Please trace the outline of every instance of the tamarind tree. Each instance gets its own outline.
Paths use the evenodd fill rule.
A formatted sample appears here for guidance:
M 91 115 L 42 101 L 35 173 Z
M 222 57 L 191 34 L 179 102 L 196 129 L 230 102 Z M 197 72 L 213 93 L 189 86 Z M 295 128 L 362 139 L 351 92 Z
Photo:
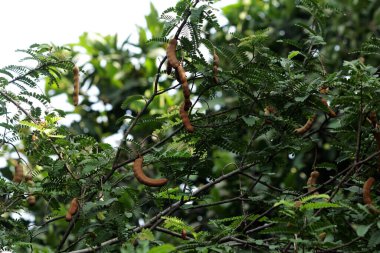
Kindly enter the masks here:
M 152 5 L 151 12 L 146 18 L 147 28 L 138 28 L 138 43 L 127 40 L 119 42 L 117 36 L 92 37 L 84 33 L 77 43 L 62 47 L 36 43 L 20 53 L 26 55 L 19 64 L 0 68 L 1 153 L 7 164 L 0 169 L 0 249 L 16 252 L 324 252 L 375 252 L 380 249 L 379 197 L 380 159 L 379 93 L 380 15 L 378 0 L 348 1 L 316 0 L 240 1 L 221 10 L 216 9 L 212 0 L 180 0 L 159 15 Z M 76 105 L 73 111 L 50 101 L 60 96 Z M 74 120 L 67 126 L 59 122 L 80 115 L 80 120 Z M 76 63 L 81 54 L 86 55 L 87 62 Z M 41 90 L 39 82 L 46 82 L 45 90 Z

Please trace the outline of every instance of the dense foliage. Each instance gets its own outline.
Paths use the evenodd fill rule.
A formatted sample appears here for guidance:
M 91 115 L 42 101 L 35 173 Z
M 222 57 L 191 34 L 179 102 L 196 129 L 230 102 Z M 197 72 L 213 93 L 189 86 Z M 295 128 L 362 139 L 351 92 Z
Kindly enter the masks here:
M 152 5 L 150 15 L 146 16 L 147 28 L 138 27 L 139 42 L 135 43 L 127 39 L 120 44 L 117 36 L 82 35 L 78 43 L 63 47 L 36 45 L 21 51 L 27 55 L 20 66 L 11 65 L 0 69 L 1 151 L 8 165 L 0 170 L 0 247 L 18 252 L 159 252 L 375 252 L 380 249 L 380 231 L 378 186 L 380 177 L 380 127 L 377 118 L 380 112 L 380 83 L 378 66 L 380 50 L 380 2 L 376 0 L 351 1 L 337 0 L 297 0 L 240 1 L 222 9 L 224 24 L 216 17 L 222 13 L 213 7 L 213 0 L 179 0 L 177 4 L 159 15 Z M 187 113 L 194 129 L 193 133 L 184 127 L 179 111 L 183 101 L 184 77 L 178 67 L 167 74 L 166 44 L 173 38 L 177 39 L 176 56 L 185 70 L 192 105 Z M 86 61 L 77 63 L 81 71 L 80 104 L 73 110 L 51 103 L 52 98 L 67 96 L 72 103 L 74 65 L 84 54 Z M 142 160 L 146 175 L 153 178 L 168 178 L 168 183 L 161 187 L 149 187 L 136 180 L 134 173 Z M 68 126 L 61 125 L 59 120 L 74 118 L 81 115 Z M 106 142 L 116 139 L 119 146 L 114 147 Z M 40 80 L 46 81 L 45 91 L 40 90 Z

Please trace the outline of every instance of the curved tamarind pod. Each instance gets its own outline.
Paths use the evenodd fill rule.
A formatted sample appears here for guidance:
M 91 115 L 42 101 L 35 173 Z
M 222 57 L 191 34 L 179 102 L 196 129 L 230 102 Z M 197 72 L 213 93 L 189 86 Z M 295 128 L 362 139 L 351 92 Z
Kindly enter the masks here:
M 375 178 L 373 177 L 369 177 L 365 182 L 363 185 L 363 202 L 368 205 L 372 205 L 372 200 L 370 194 L 371 188 L 375 181 Z
M 329 112 L 328 111 L 328 115 L 332 118 L 336 117 L 337 116 L 334 110 L 331 109 L 327 102 L 324 98 L 321 98 L 321 102 L 326 106 Z
M 318 171 L 314 171 L 312 172 L 311 172 L 310 176 L 307 181 L 307 184 L 308 192 L 311 192 L 315 190 L 316 188 L 315 186 L 317 182 L 317 180 L 319 176 L 320 175 Z M 313 193 L 316 194 L 318 194 L 318 192 Z
M 169 62 L 167 62 L 166 71 L 167 74 L 170 75 L 172 71 L 172 67 Z
M 214 49 L 213 58 L 213 81 L 216 83 L 218 83 L 218 79 L 217 74 L 218 76 L 219 59 L 218 55 L 216 53 Z
M 18 163 L 15 167 L 15 173 L 13 179 L 14 182 L 19 183 L 23 180 L 24 176 L 24 173 L 22 165 Z
M 311 118 L 309 118 L 307 122 L 306 122 L 304 126 L 301 127 L 294 130 L 294 132 L 299 133 L 297 134 L 302 134 L 308 131 L 312 126 L 316 118 L 316 117 L 315 113 Z
M 78 105 L 79 97 L 79 68 L 76 66 L 75 65 L 73 69 L 74 83 L 74 87 L 73 100 L 74 106 L 76 106 Z
M 169 44 L 166 52 L 169 64 L 176 69 L 180 64 L 176 56 L 176 51 L 177 41 L 174 37 L 173 39 L 169 40 Z
M 192 101 L 191 103 L 190 99 L 185 99 L 184 104 L 184 110 L 187 111 L 189 110 L 192 105 Z
M 185 71 L 182 65 L 180 64 L 176 70 L 178 74 L 178 77 L 182 87 L 183 93 L 185 99 L 189 99 L 190 97 L 190 91 L 187 80 L 186 76 Z
M 146 176 L 143 171 L 142 166 L 143 168 L 143 157 L 139 157 L 134 161 L 133 170 L 135 176 L 138 181 L 143 184 L 148 186 L 157 187 L 165 185 L 168 181 L 166 178 L 157 179 L 153 179 Z
M 33 195 L 29 195 L 27 199 L 28 204 L 31 206 L 35 205 L 36 201 L 36 197 Z
M 194 132 L 194 128 L 191 124 L 188 114 L 185 110 L 185 105 L 183 104 L 180 108 L 180 116 L 182 120 L 183 124 L 185 128 L 189 133 L 193 133 Z
M 72 215 L 71 214 L 67 212 L 65 218 L 66 221 L 70 222 L 72 219 Z
M 77 198 L 73 198 L 70 204 L 70 206 L 66 214 L 66 221 L 70 221 L 72 220 L 72 216 L 76 214 L 78 210 L 79 204 L 78 200 Z

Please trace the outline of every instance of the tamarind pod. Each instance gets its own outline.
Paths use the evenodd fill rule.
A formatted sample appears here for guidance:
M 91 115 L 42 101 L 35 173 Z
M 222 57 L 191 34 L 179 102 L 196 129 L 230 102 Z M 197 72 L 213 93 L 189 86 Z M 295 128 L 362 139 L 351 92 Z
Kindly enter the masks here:
M 268 117 L 277 112 L 276 108 L 275 108 L 271 106 L 266 106 L 264 109 L 264 116 Z M 273 122 L 271 120 L 267 119 L 265 119 L 265 124 L 267 124 L 271 125 Z
M 26 176 L 25 174 L 25 180 L 26 182 L 34 180 L 33 179 L 33 178 L 31 174 L 27 174 Z
M 373 127 L 376 128 L 377 124 L 377 115 L 375 111 L 371 111 L 369 114 L 368 118 Z
M 157 187 L 165 185 L 168 181 L 166 178 L 157 179 L 153 179 L 146 176 L 143 171 L 142 166 L 143 168 L 143 157 L 139 157 L 134 161 L 133 170 L 135 176 L 138 181 L 143 184 L 148 186 Z
M 318 237 L 319 237 L 320 240 L 323 241 L 325 240 L 327 233 L 325 232 L 321 232 Z
M 24 176 L 24 173 L 22 165 L 18 163 L 15 167 L 15 173 L 13 179 L 14 182 L 19 183 L 23 180 Z
M 73 198 L 70 204 L 70 206 L 68 212 L 69 213 L 72 215 L 73 215 L 78 211 L 79 203 L 77 198 Z
M 185 110 L 185 105 L 183 104 L 180 108 L 180 116 L 182 120 L 183 124 L 185 128 L 189 133 L 193 133 L 194 132 L 194 128 L 191 124 L 188 114 Z
M 316 189 L 315 185 L 317 184 L 317 180 L 319 176 L 319 172 L 318 171 L 314 171 L 312 172 L 311 172 L 310 176 L 307 181 L 307 184 L 308 192 L 311 192 L 315 190 Z M 318 194 L 318 192 L 313 193 L 316 194 Z
M 375 181 L 375 178 L 373 177 L 369 177 L 365 182 L 363 185 L 363 202 L 368 205 L 370 205 L 372 204 L 372 200 L 370 194 L 371 188 Z
M 176 51 L 177 41 L 174 37 L 173 39 L 169 40 L 169 42 L 166 53 L 167 55 L 168 61 L 170 65 L 176 69 L 177 69 L 180 64 L 176 56 Z
M 182 229 L 181 234 L 182 239 L 185 240 L 187 239 L 187 233 L 185 229 Z
M 312 126 L 316 118 L 316 115 L 313 115 L 312 117 L 308 119 L 308 120 L 305 124 L 305 125 L 301 127 L 294 130 L 294 132 L 299 133 L 297 134 L 302 134 L 308 131 Z
M 329 91 L 329 87 L 325 86 L 323 86 L 319 88 L 319 92 L 322 94 L 327 94 Z
M 170 75 L 172 71 L 172 67 L 169 62 L 167 62 L 166 71 L 167 74 Z
M 178 74 L 179 80 L 179 81 L 181 84 L 183 92 L 184 98 L 187 99 L 190 97 L 190 91 L 187 80 L 186 76 L 185 71 L 182 65 L 179 65 L 177 69 L 176 70 Z
M 68 221 L 68 222 L 72 220 L 72 216 L 75 215 L 78 210 L 79 204 L 78 200 L 77 198 L 73 198 L 70 204 L 70 206 L 66 214 L 66 218 L 65 216 L 66 221 Z
M 71 214 L 67 212 L 65 218 L 66 221 L 69 222 L 72 220 L 72 215 Z
M 33 195 L 29 195 L 27 199 L 28 204 L 31 206 L 35 205 L 36 201 L 36 197 Z
M 76 66 L 75 65 L 73 69 L 74 83 L 74 87 L 73 100 L 74 106 L 76 106 L 78 105 L 79 97 L 79 68 Z
M 184 104 L 184 110 L 187 111 L 189 110 L 192 105 L 192 101 L 191 103 L 190 99 L 185 99 Z
M 329 112 L 328 111 L 328 115 L 332 118 L 336 117 L 337 116 L 334 110 L 333 111 L 329 105 L 328 105 L 327 101 L 323 98 L 321 98 L 321 102 L 326 106 Z
M 218 76 L 219 59 L 218 55 L 216 53 L 214 49 L 213 58 L 213 81 L 216 83 L 218 83 Z

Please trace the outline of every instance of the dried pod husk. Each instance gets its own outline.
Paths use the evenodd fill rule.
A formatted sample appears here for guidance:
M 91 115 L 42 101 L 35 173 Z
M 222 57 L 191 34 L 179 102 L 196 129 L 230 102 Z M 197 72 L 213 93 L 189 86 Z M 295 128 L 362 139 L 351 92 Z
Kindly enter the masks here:
M 184 103 L 180 108 L 180 116 L 182 120 L 183 124 L 185 128 L 189 133 L 193 133 L 194 132 L 194 128 L 191 124 L 188 114 L 184 107 L 185 107 Z
M 315 121 L 317 116 L 315 115 L 312 116 L 312 117 L 308 119 L 308 120 L 305 124 L 305 125 L 301 127 L 294 130 L 297 134 L 303 134 L 309 130 L 312 126 L 314 122 Z
M 140 158 L 135 159 L 133 166 L 133 171 L 136 178 L 139 182 L 145 185 L 153 187 L 159 187 L 164 185 L 169 181 L 165 178 L 157 179 L 150 178 L 146 176 L 142 168 L 143 168 L 143 157 L 138 157 Z
M 24 178 L 24 174 L 23 167 L 19 162 L 15 167 L 15 173 L 13 179 L 14 182 L 18 183 L 22 182 L 23 178 Z
M 176 56 L 176 53 L 177 39 L 173 38 L 174 39 L 169 40 L 169 42 L 166 53 L 167 55 L 168 61 L 170 65 L 176 69 L 180 64 Z
M 311 172 L 310 176 L 307 181 L 307 186 L 308 192 L 311 192 L 316 190 L 316 189 L 315 185 L 317 184 L 317 180 L 319 176 L 320 175 L 318 171 L 314 171 L 312 172 Z M 314 192 L 314 194 L 318 194 L 318 192 Z
M 73 99 L 74 106 L 76 106 L 78 105 L 79 97 L 79 87 L 80 89 L 79 80 L 79 68 L 76 66 L 74 66 L 73 71 L 74 86 Z
M 328 105 L 327 101 L 323 98 L 321 98 L 321 102 L 327 107 L 328 111 L 328 115 L 332 118 L 336 117 L 337 116 L 334 110 L 333 111 L 329 105 Z

